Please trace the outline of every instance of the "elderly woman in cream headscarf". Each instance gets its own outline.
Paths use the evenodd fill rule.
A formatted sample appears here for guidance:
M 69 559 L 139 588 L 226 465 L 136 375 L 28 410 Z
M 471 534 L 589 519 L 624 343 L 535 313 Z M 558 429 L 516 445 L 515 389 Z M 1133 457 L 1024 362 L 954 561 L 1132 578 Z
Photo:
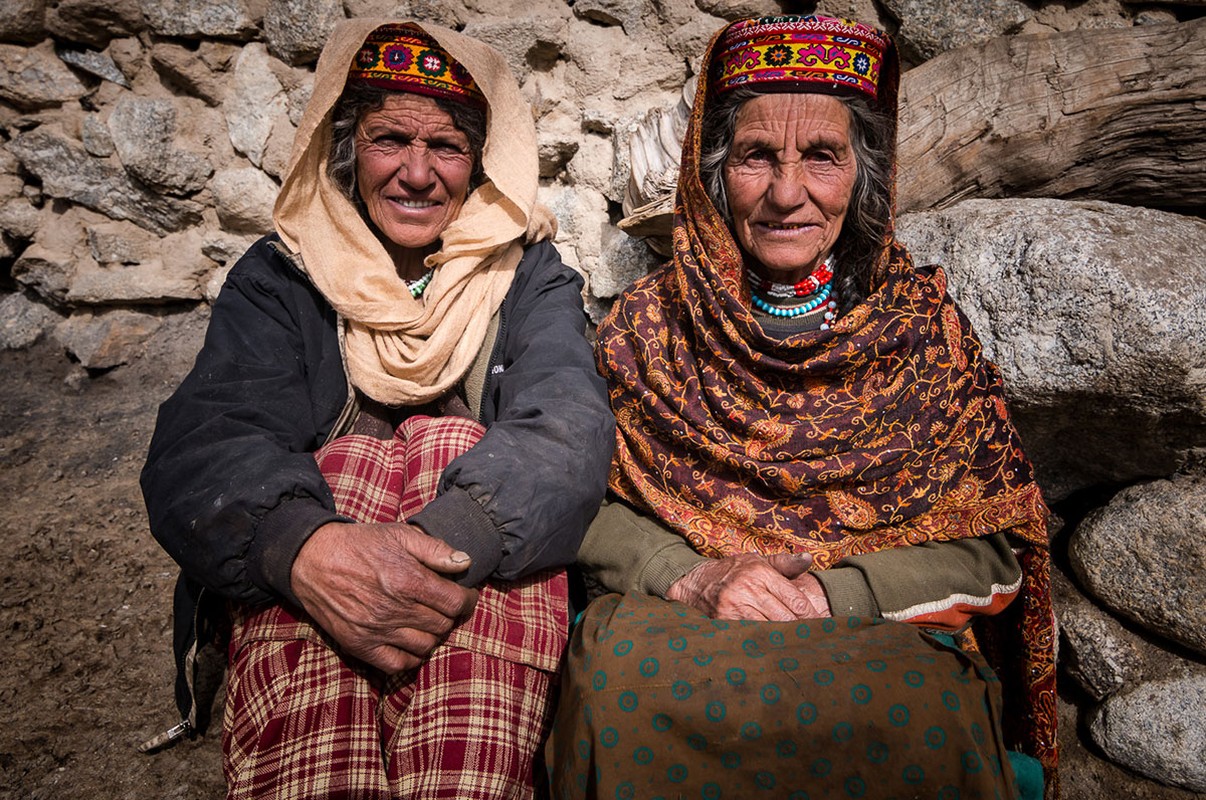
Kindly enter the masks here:
M 570 562 L 603 492 L 614 426 L 585 340 L 580 278 L 562 263 L 551 242 L 552 218 L 536 201 L 537 163 L 532 117 L 502 57 L 489 47 L 437 26 L 356 20 L 341 25 L 324 50 L 275 212 L 276 234 L 263 238 L 234 266 L 216 303 L 204 346 L 193 370 L 161 411 L 142 482 L 154 535 L 184 568 L 177 594 L 178 662 L 191 667 L 215 597 L 224 600 L 232 621 L 224 733 L 225 768 L 230 797 L 512 797 L 532 793 L 532 758 L 549 724 L 549 690 L 568 631 L 565 565 Z M 190 669 L 182 667 L 178 690 L 183 734 L 198 726 Z

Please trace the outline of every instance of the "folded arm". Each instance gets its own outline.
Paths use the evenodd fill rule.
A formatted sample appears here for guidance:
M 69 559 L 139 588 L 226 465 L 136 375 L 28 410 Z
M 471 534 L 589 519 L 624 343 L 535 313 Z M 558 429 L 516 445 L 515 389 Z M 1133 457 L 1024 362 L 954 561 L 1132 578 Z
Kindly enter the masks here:
M 613 592 L 638 591 L 669 599 L 702 598 L 692 604 L 708 612 L 726 607 L 725 599 L 702 599 L 705 594 L 717 595 L 722 589 L 743 595 L 772 588 L 779 594 L 767 603 L 791 607 L 794 596 L 775 577 L 800 589 L 813 608 L 809 616 L 877 616 L 947 631 L 961 630 L 976 615 L 997 613 L 1010 603 L 1020 587 L 1021 570 L 1004 532 L 983 538 L 946 542 L 932 542 L 848 558 L 826 571 L 799 571 L 791 561 L 748 554 L 734 558 L 750 563 L 741 570 L 749 580 L 735 580 L 733 569 L 718 570 L 717 561 L 696 553 L 681 536 L 619 501 L 606 502 L 588 531 L 579 554 L 579 563 L 587 573 Z M 749 605 L 749 600 L 734 598 L 728 611 Z

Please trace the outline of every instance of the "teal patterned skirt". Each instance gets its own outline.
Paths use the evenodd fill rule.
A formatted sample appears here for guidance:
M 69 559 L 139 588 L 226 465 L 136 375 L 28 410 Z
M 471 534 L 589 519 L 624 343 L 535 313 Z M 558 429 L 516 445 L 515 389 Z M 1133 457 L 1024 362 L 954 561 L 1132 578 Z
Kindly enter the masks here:
M 554 798 L 791 798 L 936 798 L 943 800 L 1015 797 L 1014 778 L 1000 735 L 1001 694 L 997 678 L 980 657 L 906 624 L 856 617 L 825 618 L 786 623 L 713 620 L 687 606 L 637 594 L 609 595 L 594 600 L 574 629 L 563 674 L 559 708 L 547 754 Z

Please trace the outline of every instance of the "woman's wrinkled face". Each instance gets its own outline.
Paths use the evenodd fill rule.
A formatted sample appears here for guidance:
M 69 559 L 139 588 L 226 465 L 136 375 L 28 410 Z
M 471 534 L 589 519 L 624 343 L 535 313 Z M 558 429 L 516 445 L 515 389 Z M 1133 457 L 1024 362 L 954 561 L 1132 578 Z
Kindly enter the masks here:
M 454 125 L 452 118 L 429 97 L 407 93 L 388 94 L 382 108 L 365 113 L 358 122 L 355 137 L 357 188 L 371 219 L 395 252 L 422 251 L 438 241 L 447 227 L 459 214 L 468 194 L 473 162 L 468 136 Z
M 825 261 L 838 240 L 851 198 L 856 175 L 856 163 L 850 137 L 850 113 L 839 99 L 821 93 L 767 94 L 745 102 L 738 111 L 730 154 L 724 165 L 723 176 L 736 238 L 746 255 L 748 264 L 765 277 L 783 283 L 796 283 Z

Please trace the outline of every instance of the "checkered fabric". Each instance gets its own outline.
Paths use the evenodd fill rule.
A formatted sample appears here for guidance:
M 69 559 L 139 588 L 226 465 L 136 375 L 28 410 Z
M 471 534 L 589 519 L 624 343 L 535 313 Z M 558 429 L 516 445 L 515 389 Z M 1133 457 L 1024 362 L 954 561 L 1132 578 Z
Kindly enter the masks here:
M 359 435 L 344 436 L 326 445 L 315 454 L 316 460 L 334 494 L 339 511 L 361 522 L 390 522 L 410 517 L 435 497 L 440 476 L 445 466 L 476 443 L 485 431 L 479 423 L 460 417 L 433 417 L 418 415 L 409 418 L 398 427 L 392 440 Z
M 336 644 L 300 611 L 283 606 L 235 609 L 224 730 L 224 762 L 229 798 L 483 798 L 533 797 L 535 776 L 543 776 L 543 766 L 533 764 L 551 723 L 553 688 L 568 629 L 566 574 L 562 571 L 537 574 L 517 583 L 486 583 L 472 616 L 456 628 L 421 668 L 391 677 L 340 656 Z M 442 468 L 480 438 L 483 427 L 467 419 L 415 417 L 402 424 L 391 441 L 349 435 L 327 445 L 315 455 L 342 512 L 362 522 L 394 521 L 415 512 L 433 498 Z

